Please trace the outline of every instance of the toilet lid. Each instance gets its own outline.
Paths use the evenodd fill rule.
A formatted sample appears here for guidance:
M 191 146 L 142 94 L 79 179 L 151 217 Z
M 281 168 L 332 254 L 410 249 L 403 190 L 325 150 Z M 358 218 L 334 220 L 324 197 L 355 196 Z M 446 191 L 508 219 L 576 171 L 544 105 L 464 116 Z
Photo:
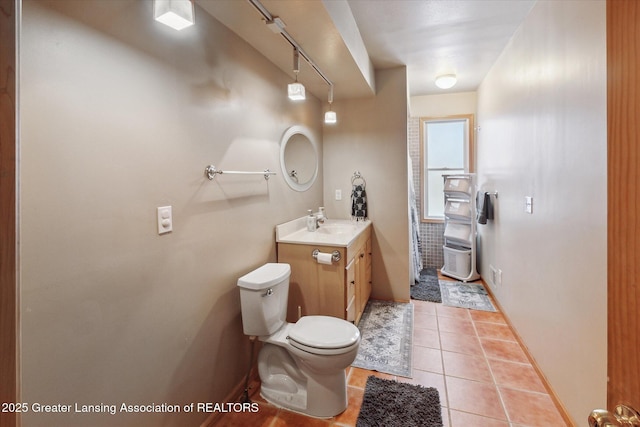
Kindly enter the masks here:
M 348 347 L 353 345 L 359 340 L 360 334 L 358 328 L 351 323 L 338 318 L 327 316 L 304 316 L 293 325 L 289 332 L 289 339 L 308 347 L 323 349 L 335 349 Z

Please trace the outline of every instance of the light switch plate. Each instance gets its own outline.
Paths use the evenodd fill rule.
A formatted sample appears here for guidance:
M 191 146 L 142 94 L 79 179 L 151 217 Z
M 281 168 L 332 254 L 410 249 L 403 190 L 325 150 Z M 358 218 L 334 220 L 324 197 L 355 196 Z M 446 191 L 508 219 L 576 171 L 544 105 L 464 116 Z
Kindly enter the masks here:
M 166 206 L 162 207 L 157 207 L 157 216 L 158 234 L 164 234 L 172 231 L 172 206 Z
M 342 191 L 340 189 L 336 189 L 335 192 L 335 200 L 340 201 L 338 200 L 342 200 Z
M 525 212 L 529 214 L 532 214 L 533 212 L 533 197 L 530 196 L 526 196 L 525 199 Z

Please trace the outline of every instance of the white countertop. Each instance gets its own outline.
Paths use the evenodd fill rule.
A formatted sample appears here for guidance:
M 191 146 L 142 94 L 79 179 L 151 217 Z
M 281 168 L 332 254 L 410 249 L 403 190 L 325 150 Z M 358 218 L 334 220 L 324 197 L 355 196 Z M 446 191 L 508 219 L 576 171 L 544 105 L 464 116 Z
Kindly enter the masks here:
M 320 225 L 316 231 L 311 232 L 306 230 L 306 217 L 302 217 L 276 226 L 276 242 L 281 243 L 286 243 L 329 246 L 342 246 L 346 247 L 371 224 L 371 220 L 331 219 L 325 220 L 325 223 Z

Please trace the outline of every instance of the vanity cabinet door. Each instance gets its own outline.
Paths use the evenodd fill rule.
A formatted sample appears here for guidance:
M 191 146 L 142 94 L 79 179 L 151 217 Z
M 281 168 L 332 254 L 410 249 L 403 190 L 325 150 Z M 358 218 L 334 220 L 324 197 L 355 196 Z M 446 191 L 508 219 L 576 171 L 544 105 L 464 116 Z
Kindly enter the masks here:
M 351 262 L 347 265 L 346 270 L 346 281 L 345 283 L 346 289 L 345 296 L 346 294 L 345 303 L 345 320 L 350 321 L 355 321 L 357 312 L 356 289 L 356 269 L 355 260 L 351 260 Z
M 372 277 L 371 270 L 372 250 L 371 239 L 368 239 L 365 246 L 364 257 L 364 274 L 363 287 L 365 296 L 364 297 L 364 303 L 366 306 L 366 303 L 370 297 L 372 289 Z
M 356 256 L 355 262 L 356 266 L 356 275 L 355 273 L 357 307 L 356 322 L 358 322 L 366 306 L 371 294 L 371 258 L 370 253 L 371 247 L 370 240 L 366 240 L 368 241 L 361 247 Z
M 356 317 L 355 319 L 356 325 L 359 321 L 361 316 L 364 309 L 363 301 L 363 291 L 362 287 L 363 277 L 363 266 L 362 251 L 360 250 L 356 255 L 354 259 L 355 280 L 356 296 L 355 294 L 356 302 Z
M 313 250 L 319 248 L 315 246 L 292 244 L 278 244 L 278 262 L 288 263 L 291 267 L 291 273 L 289 286 L 287 322 L 295 323 L 301 316 L 312 315 L 326 315 L 345 319 L 345 265 L 344 261 L 345 249 L 337 247 L 322 247 L 323 252 L 331 253 L 335 250 L 339 251 L 341 255 L 340 261 L 327 265 L 317 263 L 312 256 Z
M 354 258 L 350 260 L 349 267 L 347 271 L 347 280 L 349 284 L 353 283 L 354 291 L 354 309 L 355 313 L 353 317 L 346 319 L 353 321 L 358 324 L 371 294 L 371 275 L 370 238 L 359 246 L 354 252 Z
M 360 288 L 360 301 L 361 309 L 363 312 L 371 294 L 371 239 L 369 239 L 365 245 L 364 245 L 360 254 L 360 276 L 358 284 Z

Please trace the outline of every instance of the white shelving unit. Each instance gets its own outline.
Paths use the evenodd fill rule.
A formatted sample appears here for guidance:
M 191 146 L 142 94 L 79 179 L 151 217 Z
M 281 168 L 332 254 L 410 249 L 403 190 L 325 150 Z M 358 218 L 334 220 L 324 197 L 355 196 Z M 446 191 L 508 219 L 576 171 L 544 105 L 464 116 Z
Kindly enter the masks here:
M 445 227 L 444 236 L 444 265 L 441 270 L 442 274 L 465 282 L 477 280 L 481 276 L 477 273 L 476 258 L 476 245 L 477 225 L 475 220 L 476 210 L 475 187 L 475 174 L 456 174 L 444 176 Z

